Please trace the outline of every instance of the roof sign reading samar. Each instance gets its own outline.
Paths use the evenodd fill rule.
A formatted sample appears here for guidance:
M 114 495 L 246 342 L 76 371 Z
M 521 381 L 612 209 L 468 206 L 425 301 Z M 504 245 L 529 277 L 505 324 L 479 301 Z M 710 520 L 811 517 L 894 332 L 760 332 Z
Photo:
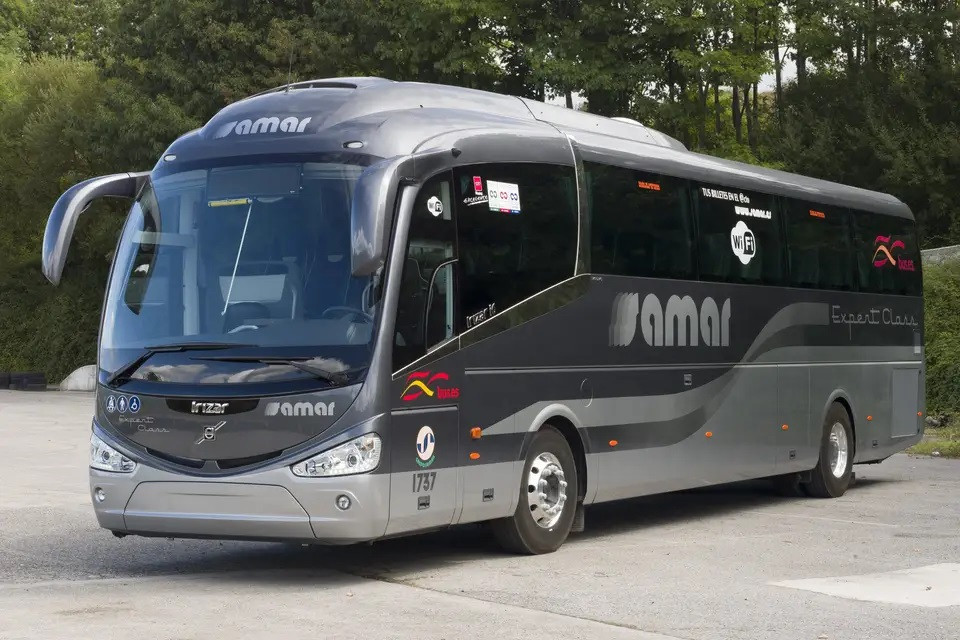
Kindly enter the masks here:
M 217 140 L 232 135 L 243 136 L 247 135 L 283 133 L 303 133 L 313 117 L 308 117 L 301 119 L 294 116 L 285 117 L 275 116 L 264 116 L 254 119 L 249 118 L 238 121 L 233 121 L 225 123 L 218 128 L 214 136 Z

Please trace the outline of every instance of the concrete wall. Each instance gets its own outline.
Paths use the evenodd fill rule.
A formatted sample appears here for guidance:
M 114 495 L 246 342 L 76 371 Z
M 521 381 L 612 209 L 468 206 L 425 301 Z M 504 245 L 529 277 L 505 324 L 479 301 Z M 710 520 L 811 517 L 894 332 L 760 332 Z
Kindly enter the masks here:
M 921 252 L 922 265 L 940 264 L 949 260 L 951 261 L 960 258 L 960 245 L 952 245 L 933 249 L 923 250 Z

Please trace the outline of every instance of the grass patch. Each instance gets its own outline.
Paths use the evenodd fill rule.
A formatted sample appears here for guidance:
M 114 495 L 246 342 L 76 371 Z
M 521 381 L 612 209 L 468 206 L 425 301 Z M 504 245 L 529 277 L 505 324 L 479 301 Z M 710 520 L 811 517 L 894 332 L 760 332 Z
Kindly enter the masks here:
M 922 441 L 908 449 L 908 453 L 920 455 L 937 455 L 941 457 L 960 458 L 960 423 L 954 418 L 945 417 L 941 419 L 944 426 L 938 427 L 927 426 Z

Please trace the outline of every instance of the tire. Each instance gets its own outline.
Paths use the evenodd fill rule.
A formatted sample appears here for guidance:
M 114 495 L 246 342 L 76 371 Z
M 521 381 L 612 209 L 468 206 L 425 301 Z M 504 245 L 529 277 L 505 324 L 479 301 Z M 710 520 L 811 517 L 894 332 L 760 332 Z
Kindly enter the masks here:
M 807 494 L 813 497 L 828 498 L 836 498 L 842 496 L 850 485 L 855 447 L 852 428 L 849 416 L 842 405 L 834 403 L 828 412 L 823 425 L 819 460 L 817 466 L 811 471 L 811 481 L 803 486 Z M 845 452 L 845 461 L 841 463 L 836 453 L 838 444 L 841 448 L 841 456 Z M 834 473 L 842 469 L 842 473 Z
M 568 537 L 576 511 L 578 491 L 578 481 L 576 463 L 566 439 L 554 428 L 548 425 L 535 434 L 529 448 L 522 475 L 517 507 L 512 517 L 491 522 L 491 528 L 499 544 L 508 551 L 524 554 L 541 554 L 556 551 Z M 547 501 L 540 500 L 540 487 L 531 488 L 539 476 L 541 487 L 545 482 Z M 559 503 L 561 508 L 558 514 L 545 511 L 541 505 L 555 506 Z M 561 481 L 566 483 L 561 488 Z

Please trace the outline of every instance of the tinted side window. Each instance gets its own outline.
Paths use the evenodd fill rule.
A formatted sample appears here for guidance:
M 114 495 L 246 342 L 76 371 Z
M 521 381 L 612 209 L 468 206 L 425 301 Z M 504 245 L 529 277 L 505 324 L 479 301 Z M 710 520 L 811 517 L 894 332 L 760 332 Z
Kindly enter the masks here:
M 426 349 L 436 342 L 453 335 L 453 269 L 448 267 L 432 278 L 435 269 L 455 256 L 455 231 L 451 193 L 450 174 L 447 172 L 430 180 L 422 187 L 415 202 L 409 229 L 405 263 L 403 268 L 394 339 L 393 369 L 398 370 L 426 353 Z M 425 344 L 424 331 L 428 318 L 431 344 Z M 431 279 L 433 283 L 432 294 L 430 288 Z
M 920 295 L 922 286 L 921 281 L 919 244 L 915 223 L 906 219 L 858 212 L 854 214 L 854 245 L 860 289 L 868 292 Z
M 574 168 L 542 164 L 489 164 L 462 168 L 455 171 L 457 191 L 459 243 L 461 274 L 461 306 L 470 326 L 475 324 L 574 274 L 578 228 Z
M 687 200 L 684 181 L 654 174 L 594 163 L 585 163 L 589 204 L 592 271 L 598 273 L 639 276 L 691 279 L 695 277 L 695 264 L 693 259 L 692 222 Z
M 696 184 L 694 190 L 698 227 L 698 250 L 700 258 L 700 274 L 702 279 L 732 282 L 779 284 L 783 282 L 782 245 L 779 216 L 772 196 L 713 185 Z
M 789 282 L 793 286 L 845 290 L 854 289 L 854 277 L 849 214 L 846 210 L 793 200 L 787 200 L 784 209 L 787 234 L 787 253 L 790 277 Z

